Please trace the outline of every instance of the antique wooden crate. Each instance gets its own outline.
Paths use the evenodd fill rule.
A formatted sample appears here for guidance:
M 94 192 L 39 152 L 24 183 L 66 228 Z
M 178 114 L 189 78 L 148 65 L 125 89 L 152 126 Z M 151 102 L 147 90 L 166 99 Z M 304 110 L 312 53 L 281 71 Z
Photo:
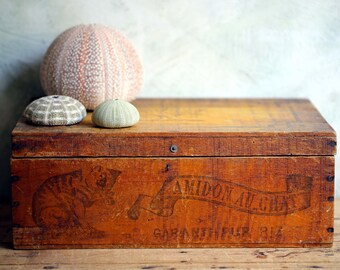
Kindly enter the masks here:
M 174 100 L 146 99 L 133 102 L 141 113 L 141 121 L 134 127 L 122 129 L 105 129 L 94 127 L 90 120 L 90 115 L 80 124 L 72 126 L 48 127 L 33 126 L 20 121 L 13 132 L 13 146 L 12 169 L 13 237 L 14 247 L 26 249 L 97 247 L 284 247 L 332 246 L 333 237 L 334 155 L 336 151 L 336 136 L 334 131 L 308 100 Z

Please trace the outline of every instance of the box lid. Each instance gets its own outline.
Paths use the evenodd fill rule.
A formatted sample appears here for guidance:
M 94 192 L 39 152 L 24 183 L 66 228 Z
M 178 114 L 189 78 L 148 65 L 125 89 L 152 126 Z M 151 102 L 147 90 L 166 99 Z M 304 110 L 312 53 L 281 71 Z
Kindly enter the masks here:
M 272 156 L 295 155 L 334 155 L 336 151 L 336 133 L 308 100 L 302 99 L 139 99 L 132 103 L 139 109 L 141 117 L 139 124 L 129 128 L 115 129 L 96 128 L 91 121 L 91 113 L 79 124 L 71 126 L 59 126 L 53 127 L 33 126 L 20 120 L 12 133 L 12 157 L 115 157 L 119 156 L 160 157 L 211 156 Z

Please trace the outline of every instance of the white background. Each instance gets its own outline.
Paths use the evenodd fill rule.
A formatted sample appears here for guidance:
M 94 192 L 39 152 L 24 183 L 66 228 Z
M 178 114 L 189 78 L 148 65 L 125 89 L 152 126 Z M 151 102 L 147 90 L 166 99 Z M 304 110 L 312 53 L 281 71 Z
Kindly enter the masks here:
M 56 36 L 69 27 L 83 23 L 98 23 L 115 27 L 127 36 L 135 46 L 143 62 L 145 73 L 145 81 L 140 97 L 305 97 L 311 100 L 330 124 L 340 133 L 340 1 L 334 0 L 264 0 L 260 1 L 192 0 L 135 0 L 131 1 L 105 0 L 88 1 L 76 0 L 43 1 L 33 0 L 0 0 L 0 152 L 0 167 L 1 197 L 9 197 L 9 175 L 10 133 L 22 111 L 31 99 L 42 94 L 38 74 L 39 67 L 42 57 L 48 46 Z M 337 157 L 337 171 L 340 171 L 340 159 Z M 336 192 L 340 198 L 340 188 Z

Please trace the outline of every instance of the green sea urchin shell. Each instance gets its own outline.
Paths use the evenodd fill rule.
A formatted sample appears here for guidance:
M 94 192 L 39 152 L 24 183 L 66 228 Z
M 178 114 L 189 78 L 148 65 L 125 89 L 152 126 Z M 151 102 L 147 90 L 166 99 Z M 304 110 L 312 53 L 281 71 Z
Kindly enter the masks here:
M 139 121 L 140 117 L 139 113 L 135 106 L 130 103 L 129 102 L 117 99 L 112 99 L 104 102 L 97 106 L 92 115 L 92 122 L 96 125 L 101 127 L 112 128 L 120 128 L 133 126 L 135 124 Z
M 67 96 L 55 95 L 43 97 L 34 101 L 27 106 L 23 114 L 24 118 L 28 121 L 34 124 L 39 125 L 55 126 L 58 125 L 71 125 L 79 122 L 83 120 L 86 115 L 86 110 L 84 106 L 77 100 L 73 98 Z

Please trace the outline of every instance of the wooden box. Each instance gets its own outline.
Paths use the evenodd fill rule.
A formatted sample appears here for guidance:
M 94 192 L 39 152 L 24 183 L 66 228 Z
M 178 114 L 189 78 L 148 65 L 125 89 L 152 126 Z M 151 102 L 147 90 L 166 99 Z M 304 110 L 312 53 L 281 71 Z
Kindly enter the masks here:
M 91 122 L 91 113 L 81 124 L 70 126 L 46 127 L 33 126 L 20 121 L 13 132 L 12 180 L 13 226 L 13 237 L 14 247 L 24 249 L 102 247 L 282 247 L 332 246 L 333 238 L 334 158 L 336 150 L 336 136 L 334 131 L 308 100 L 212 100 L 141 99 L 134 102 L 141 115 L 141 121 L 134 127 L 122 129 L 104 129 L 95 127 Z

